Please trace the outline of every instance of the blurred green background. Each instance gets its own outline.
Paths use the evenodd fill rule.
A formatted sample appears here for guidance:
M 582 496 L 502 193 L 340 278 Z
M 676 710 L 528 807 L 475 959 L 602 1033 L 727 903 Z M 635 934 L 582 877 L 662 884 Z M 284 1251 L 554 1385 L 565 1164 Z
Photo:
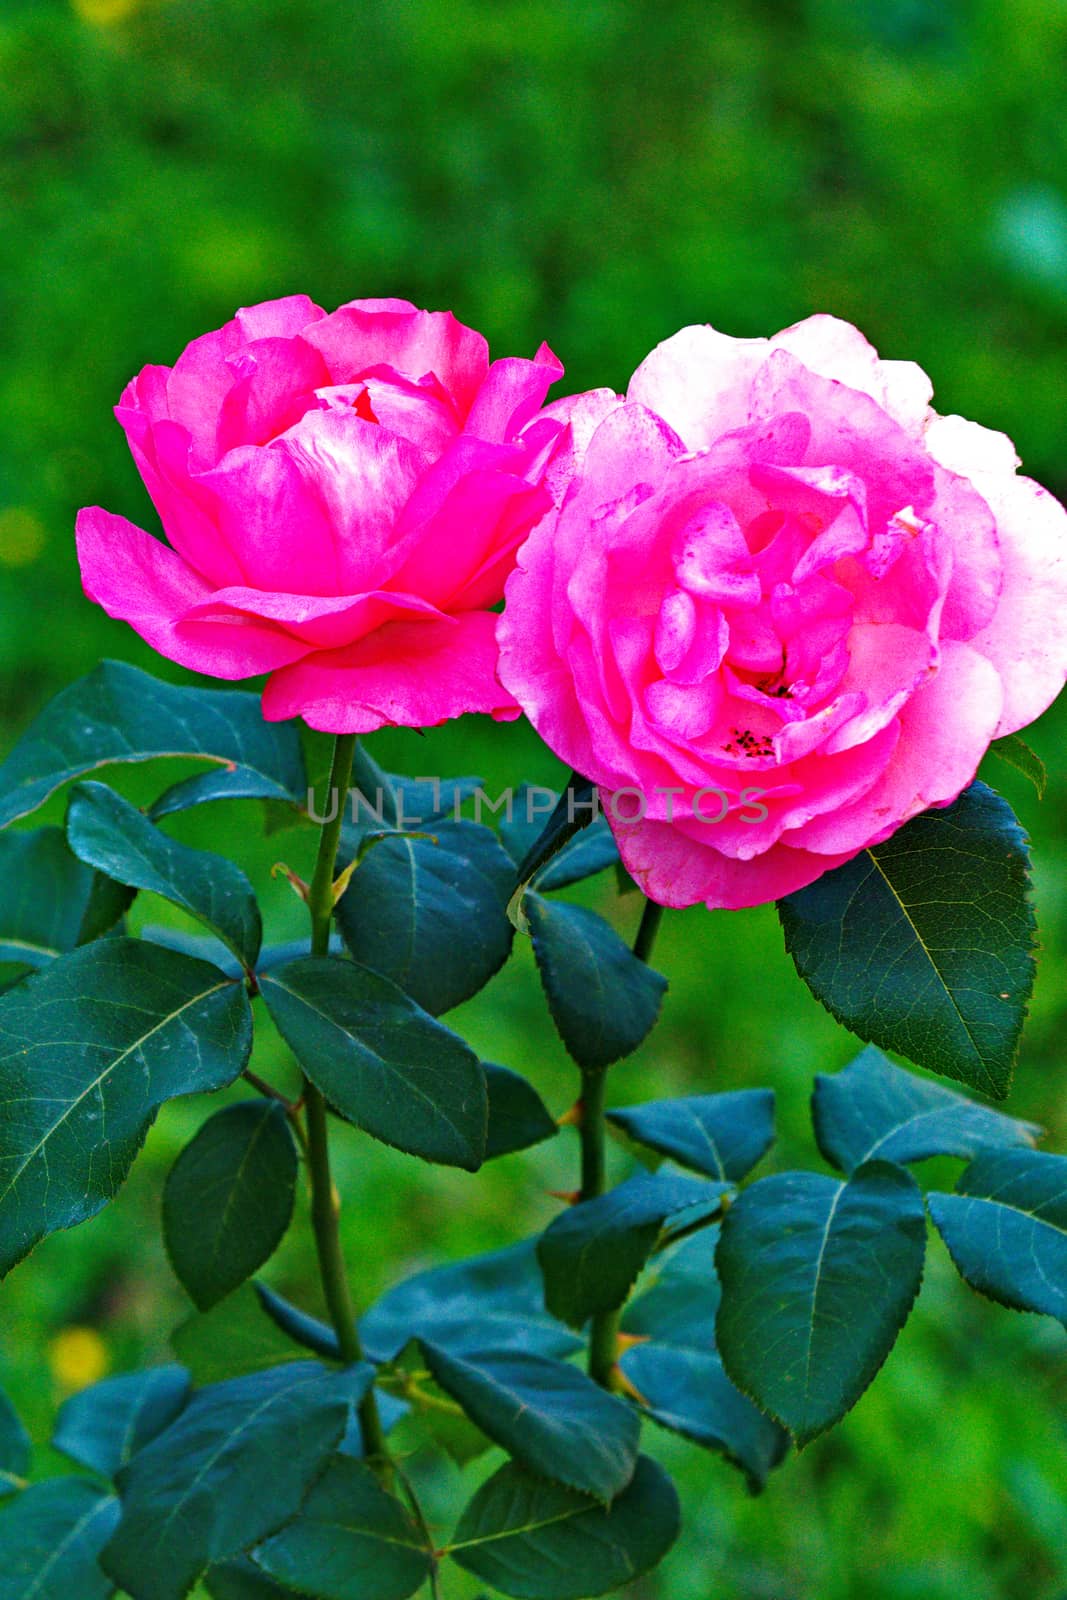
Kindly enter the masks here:
M 819 309 L 854 320 L 886 356 L 917 359 L 934 377 L 937 405 L 1009 432 L 1032 475 L 1067 492 L 1067 117 L 1067 5 L 1058 0 L 579 0 L 5 0 L 0 21 L 0 737 L 5 747 L 51 694 L 106 653 L 154 667 L 137 638 L 81 598 L 71 535 L 77 506 L 96 502 L 153 526 L 152 514 L 110 410 L 127 378 L 253 301 L 303 289 L 327 307 L 356 296 L 396 294 L 455 313 L 487 333 L 496 353 L 530 353 L 546 338 L 567 365 L 566 387 L 624 383 L 651 345 L 686 322 L 709 321 L 736 335 L 765 334 Z M 875 1387 L 840 1428 L 788 1462 L 757 1501 L 722 1462 L 665 1435 L 651 1442 L 682 1482 L 687 1530 L 665 1568 L 627 1591 L 636 1600 L 1059 1600 L 1067 1591 L 1067 1351 L 1062 1328 L 989 1308 L 958 1283 L 935 1241 L 918 1309 Z M 617 1101 L 769 1082 L 780 1096 L 779 1163 L 816 1161 L 806 1116 L 812 1073 L 841 1066 L 856 1049 L 795 980 L 771 911 L 669 916 L 657 958 L 672 983 L 663 1026 L 615 1078 Z M 192 1103 L 167 1110 L 119 1201 L 96 1223 L 46 1242 L 6 1283 L 0 1305 L 0 1373 L 42 1439 L 57 1399 L 102 1371 L 166 1356 L 168 1330 L 189 1313 L 157 1243 L 159 1190 L 167 1165 L 204 1113 Z M 547 1189 L 574 1185 L 571 1142 L 502 1162 L 478 1179 L 433 1171 L 351 1134 L 337 1139 L 353 1282 L 364 1302 L 403 1270 L 510 1241 L 554 1214 Z M 1010 1109 L 1047 1124 L 1052 1148 L 1067 1149 L 1064 964 L 1067 947 L 1065 714 L 1051 713 L 1030 736 L 1052 772 L 1044 803 L 1005 769 L 988 774 L 1012 799 L 1034 839 L 1043 964 Z M 560 1113 L 575 1089 L 524 950 L 454 1021 L 486 1055 L 527 1071 Z M 528 731 L 467 722 L 428 735 L 381 734 L 373 753 L 403 770 L 551 781 L 559 769 Z M 182 836 L 233 853 L 258 875 L 273 935 L 300 934 L 302 909 L 267 869 L 280 856 L 306 869 L 310 842 L 298 833 L 257 840 L 250 811 L 220 807 L 175 822 Z M 315 1305 L 311 1263 L 297 1229 L 273 1271 L 277 1286 Z M 609 875 L 586 895 L 629 932 L 638 907 L 615 897 Z M 158 792 L 164 776 L 143 771 L 122 780 L 132 795 Z M 427 1466 L 435 1512 L 449 1484 Z M 145 896 L 139 921 L 165 917 Z

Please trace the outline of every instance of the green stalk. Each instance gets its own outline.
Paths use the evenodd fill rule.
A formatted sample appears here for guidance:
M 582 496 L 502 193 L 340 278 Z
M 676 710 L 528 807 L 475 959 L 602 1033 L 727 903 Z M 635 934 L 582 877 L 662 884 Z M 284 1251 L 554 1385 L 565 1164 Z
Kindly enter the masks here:
M 311 1216 L 324 1295 L 343 1361 L 350 1365 L 364 1358 L 342 1252 L 339 1227 L 339 1202 L 331 1175 L 326 1104 L 318 1089 L 305 1075 L 303 1095 L 307 1130 L 307 1163 L 311 1188 Z M 311 954 L 320 957 L 328 954 L 333 910 L 333 887 L 339 843 L 355 751 L 356 735 L 340 735 L 336 739 L 327 795 L 337 789 L 337 816 L 322 825 L 315 869 L 307 898 L 311 921 Z M 370 1462 L 387 1460 L 387 1449 L 373 1386 L 358 1407 L 365 1458 Z
M 605 1104 L 607 1071 L 602 1070 L 582 1072 L 581 1116 L 579 1126 L 581 1149 L 581 1185 L 579 1199 L 585 1201 L 602 1195 L 607 1190 Z M 618 1339 L 621 1310 L 594 1314 L 590 1329 L 589 1375 L 604 1388 L 613 1388 L 618 1351 Z M 647 900 L 633 947 L 635 955 L 644 963 L 650 959 L 663 914 L 663 906 Z

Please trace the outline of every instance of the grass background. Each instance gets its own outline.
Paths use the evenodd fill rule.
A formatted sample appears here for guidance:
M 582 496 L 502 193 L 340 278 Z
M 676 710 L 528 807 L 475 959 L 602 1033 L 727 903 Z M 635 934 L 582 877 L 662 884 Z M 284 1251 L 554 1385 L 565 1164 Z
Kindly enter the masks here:
M 152 514 L 110 410 L 127 378 L 254 300 L 303 289 L 328 307 L 357 295 L 396 294 L 454 311 L 489 335 L 495 353 L 531 353 L 544 337 L 567 364 L 566 387 L 624 383 L 649 346 L 686 322 L 709 321 L 738 336 L 766 333 L 819 309 L 855 320 L 885 355 L 918 359 L 935 378 L 938 405 L 1010 432 L 1031 474 L 1067 492 L 1064 359 L 1067 354 L 1067 5 L 1047 0 L 560 0 L 5 0 L 0 25 L 0 727 L 4 749 L 51 694 L 106 653 L 155 667 L 136 637 L 82 599 L 71 538 L 76 507 L 97 502 L 152 526 Z M 666 1566 L 626 1592 L 637 1600 L 1059 1600 L 1067 1591 L 1067 1347 L 1059 1326 L 989 1308 L 958 1283 L 935 1241 L 917 1311 L 875 1386 L 841 1427 L 788 1462 L 757 1501 L 722 1462 L 663 1434 L 651 1442 L 682 1483 L 687 1530 Z M 672 981 L 663 1025 L 614 1079 L 616 1101 L 768 1082 L 780 1100 L 779 1164 L 815 1161 L 806 1108 L 813 1072 L 840 1067 L 856 1048 L 795 980 L 770 908 L 744 914 L 671 914 L 656 957 Z M 158 1244 L 159 1189 L 168 1164 L 204 1114 L 194 1103 L 168 1108 L 118 1202 L 93 1224 L 45 1242 L 0 1290 L 0 1374 L 42 1440 L 57 1399 L 88 1377 L 166 1355 L 168 1330 L 189 1313 Z M 474 1178 L 435 1171 L 348 1134 L 336 1140 L 354 1286 L 364 1302 L 403 1270 L 507 1242 L 553 1215 L 548 1188 L 573 1186 L 575 1151 L 568 1138 Z M 1067 939 L 1064 713 L 1052 712 L 1031 734 L 1052 775 L 1043 804 L 1012 773 L 991 772 L 1033 835 L 1042 970 L 1009 1109 L 1047 1124 L 1052 1148 L 1067 1149 L 1063 1057 Z M 488 1056 L 527 1071 L 560 1113 L 574 1096 L 574 1083 L 523 949 L 502 976 L 451 1020 Z M 528 731 L 467 721 L 418 739 L 398 731 L 375 737 L 373 752 L 404 771 L 482 772 L 490 784 L 552 780 L 559 768 Z M 236 855 L 261 882 L 271 936 L 301 933 L 302 908 L 267 871 L 278 855 L 306 869 L 310 842 L 296 832 L 259 840 L 250 810 L 220 807 L 175 822 L 182 837 Z M 312 1267 L 297 1229 L 274 1269 L 278 1287 L 315 1304 Z M 638 913 L 606 877 L 583 892 L 628 932 Z M 166 780 L 150 770 L 123 777 L 127 793 L 147 797 Z M 435 1509 L 454 1485 L 427 1469 Z M 137 919 L 164 919 L 146 896 Z

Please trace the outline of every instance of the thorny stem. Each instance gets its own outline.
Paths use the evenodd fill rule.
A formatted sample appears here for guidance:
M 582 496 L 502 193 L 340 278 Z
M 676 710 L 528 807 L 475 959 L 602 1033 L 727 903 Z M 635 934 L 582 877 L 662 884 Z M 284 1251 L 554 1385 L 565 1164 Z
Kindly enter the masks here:
M 339 1224 L 339 1202 L 331 1176 L 326 1104 L 318 1088 L 305 1076 L 303 1094 L 307 1132 L 307 1161 L 311 1190 L 311 1214 L 323 1291 L 343 1361 L 349 1365 L 364 1359 L 341 1247 Z M 336 738 L 328 791 L 337 790 L 339 801 L 335 817 L 322 826 L 315 869 L 307 899 L 311 922 L 311 954 L 319 957 L 328 955 L 333 905 L 333 885 L 339 841 L 355 751 L 356 735 L 346 734 Z M 389 1460 L 374 1389 L 370 1388 L 358 1409 L 365 1459 L 382 1467 Z
M 605 1113 L 606 1069 L 583 1072 L 580 1122 L 579 1127 L 581 1146 L 581 1201 L 597 1198 L 607 1190 Z M 615 1388 L 619 1338 L 620 1310 L 594 1314 L 590 1331 L 589 1370 L 591 1377 L 605 1388 Z M 650 959 L 663 914 L 663 907 L 648 899 L 645 905 L 633 948 L 635 956 L 644 963 Z

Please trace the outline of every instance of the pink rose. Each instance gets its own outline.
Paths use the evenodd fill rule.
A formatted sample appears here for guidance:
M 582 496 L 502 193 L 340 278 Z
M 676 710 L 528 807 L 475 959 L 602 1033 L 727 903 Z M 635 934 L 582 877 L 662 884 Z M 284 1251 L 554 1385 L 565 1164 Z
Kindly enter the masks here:
M 936 416 L 926 375 L 911 363 L 882 361 L 854 327 L 817 315 L 769 339 L 734 340 L 707 327 L 686 328 L 654 350 L 634 375 L 625 402 L 603 392 L 552 409 L 574 412 L 575 475 L 561 508 L 533 531 L 510 581 L 500 626 L 501 676 L 550 747 L 601 788 L 625 864 L 650 897 L 664 904 L 738 908 L 779 898 L 890 835 L 916 812 L 952 801 L 969 782 L 991 740 L 1020 728 L 1050 704 L 1067 678 L 1067 514 L 1045 490 L 1021 476 L 1010 440 L 957 417 Z
M 302 295 L 243 309 L 227 326 L 192 342 L 173 367 L 147 366 L 124 392 L 117 412 L 171 548 L 119 517 L 93 507 L 78 516 L 78 550 L 85 592 L 169 659 L 218 678 L 238 678 L 269 671 L 263 711 L 271 721 L 302 715 L 310 725 L 331 732 L 366 732 L 387 723 L 424 727 L 472 710 L 508 717 L 518 712 L 496 676 L 495 615 L 518 545 L 551 502 L 541 480 L 564 430 L 560 421 L 535 420 L 549 386 L 563 370 L 545 345 L 533 361 L 511 358 L 490 364 L 485 339 L 446 313 L 421 311 L 401 299 L 354 301 L 329 316 Z

